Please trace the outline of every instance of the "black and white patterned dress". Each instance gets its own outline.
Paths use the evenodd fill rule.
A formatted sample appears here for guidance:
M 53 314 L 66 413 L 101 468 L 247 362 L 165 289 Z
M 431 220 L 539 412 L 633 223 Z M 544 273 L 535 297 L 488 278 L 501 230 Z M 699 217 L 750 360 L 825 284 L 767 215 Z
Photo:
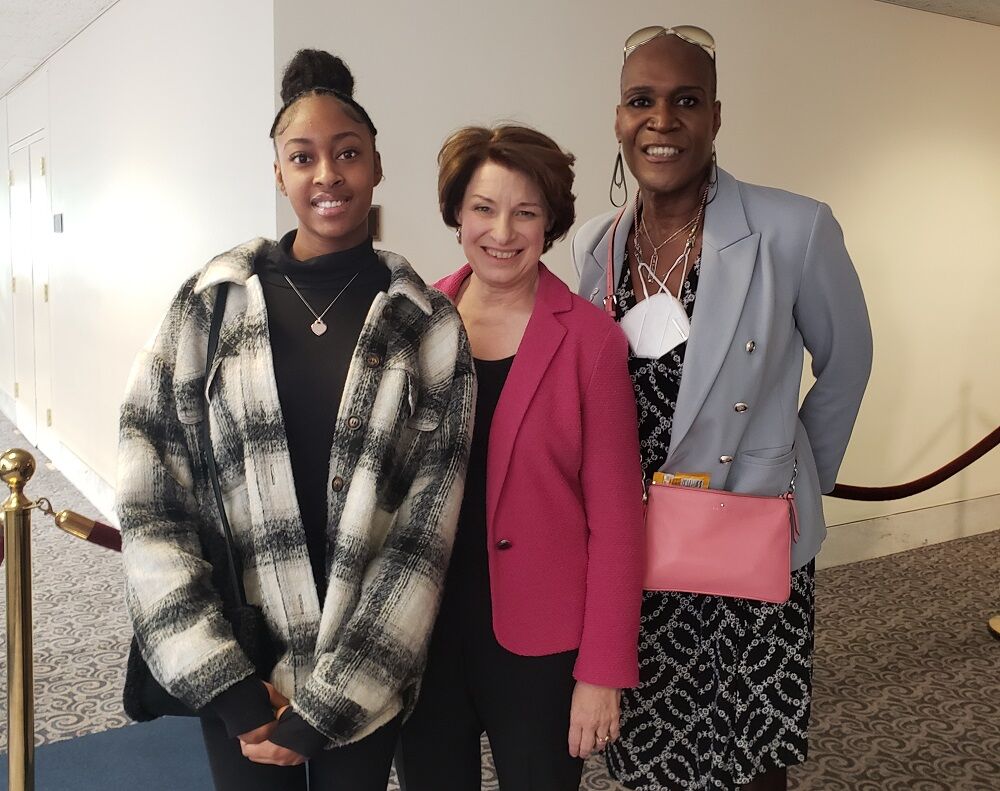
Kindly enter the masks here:
M 806 759 L 811 692 L 814 574 L 812 564 L 793 573 L 791 598 L 783 605 L 722 597 L 668 592 L 644 592 L 639 650 L 640 687 L 623 691 L 620 739 L 607 748 L 608 769 L 614 778 L 633 791 L 737 789 L 770 769 L 798 764 Z M 684 362 L 686 342 L 655 361 L 630 356 L 629 365 L 637 403 L 643 471 L 647 481 L 666 459 Z M 617 292 L 619 317 L 637 303 L 628 266 L 624 266 Z M 683 285 L 681 301 L 692 317 L 700 268 L 699 259 Z

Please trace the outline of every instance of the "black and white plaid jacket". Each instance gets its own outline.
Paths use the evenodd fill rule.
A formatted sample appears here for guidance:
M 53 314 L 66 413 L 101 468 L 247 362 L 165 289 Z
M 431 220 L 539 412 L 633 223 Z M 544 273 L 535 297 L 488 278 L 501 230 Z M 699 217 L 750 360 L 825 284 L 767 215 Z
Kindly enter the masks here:
M 325 602 L 318 601 L 299 512 L 274 374 L 263 293 L 252 264 L 275 244 L 260 238 L 215 258 L 179 290 L 154 340 L 137 356 L 122 409 L 119 460 L 118 511 L 122 527 L 127 603 L 142 652 L 155 676 L 171 694 L 197 709 L 254 671 L 221 613 L 228 596 L 224 539 L 202 454 L 198 423 L 206 419 L 205 392 L 210 394 L 208 417 L 226 507 L 243 567 L 248 601 L 259 605 L 285 649 L 271 680 L 307 722 L 338 745 L 359 739 L 412 706 L 445 577 L 461 501 L 474 412 L 475 377 L 468 343 L 458 314 L 446 297 L 425 285 L 401 256 L 377 252 L 391 272 L 389 289 L 375 298 L 352 358 L 334 434 L 329 476 L 328 587 Z M 217 283 L 231 282 L 216 358 L 205 384 L 207 336 Z

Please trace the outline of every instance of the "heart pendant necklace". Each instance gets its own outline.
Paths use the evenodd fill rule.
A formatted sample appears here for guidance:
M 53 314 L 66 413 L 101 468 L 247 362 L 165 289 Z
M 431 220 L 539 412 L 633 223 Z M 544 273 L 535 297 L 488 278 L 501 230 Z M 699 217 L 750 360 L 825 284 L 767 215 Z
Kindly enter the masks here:
M 328 327 L 323 318 L 341 296 L 360 274 L 360 269 L 348 282 L 334 298 L 322 313 L 317 314 L 292 281 L 287 275 L 282 275 L 286 281 L 300 300 L 314 317 L 314 321 L 310 326 L 312 333 L 316 336 L 322 336 L 327 331 Z

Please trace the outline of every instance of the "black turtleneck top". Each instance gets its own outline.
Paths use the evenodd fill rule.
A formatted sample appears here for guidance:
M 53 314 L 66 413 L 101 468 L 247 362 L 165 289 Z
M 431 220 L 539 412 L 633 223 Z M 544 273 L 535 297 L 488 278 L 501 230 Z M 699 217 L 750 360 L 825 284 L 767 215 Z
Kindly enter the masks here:
M 368 312 L 377 294 L 388 289 L 391 274 L 375 253 L 370 239 L 354 248 L 298 262 L 291 253 L 296 231 L 286 234 L 268 256 L 257 261 L 255 268 L 263 289 L 277 389 L 282 412 L 299 507 L 314 578 L 321 607 L 326 592 L 327 505 L 327 483 L 334 430 L 350 363 Z M 225 721 L 230 737 L 247 732 L 274 719 L 261 681 L 253 677 L 240 682 L 221 693 L 206 707 Z M 270 739 L 310 758 L 326 745 L 326 738 L 289 709 Z M 310 329 L 315 319 L 313 312 L 323 315 L 327 330 L 319 336 Z M 286 277 L 295 285 L 302 297 L 297 296 Z
M 362 328 L 375 296 L 389 287 L 389 271 L 376 256 L 370 239 L 354 248 L 301 261 L 295 260 L 290 251 L 296 232 L 286 234 L 270 255 L 258 262 L 257 271 L 263 288 L 276 381 L 300 510 L 316 587 L 322 604 L 326 588 L 327 486 L 330 453 L 338 411 L 351 360 Z M 316 314 L 323 314 L 326 332 L 318 336 L 311 330 Z M 288 283 L 294 284 L 302 298 Z

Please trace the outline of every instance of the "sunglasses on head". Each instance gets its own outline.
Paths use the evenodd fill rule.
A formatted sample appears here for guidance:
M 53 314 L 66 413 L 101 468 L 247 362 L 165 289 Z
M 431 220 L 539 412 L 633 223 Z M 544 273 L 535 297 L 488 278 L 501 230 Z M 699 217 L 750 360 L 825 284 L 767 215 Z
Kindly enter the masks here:
M 716 55 L 714 38 L 709 32 L 699 27 L 690 25 L 681 25 L 674 27 L 650 26 L 637 30 L 626 39 L 623 51 L 623 62 L 639 47 L 660 36 L 674 35 L 683 40 L 699 47 L 709 55 L 714 62 Z

